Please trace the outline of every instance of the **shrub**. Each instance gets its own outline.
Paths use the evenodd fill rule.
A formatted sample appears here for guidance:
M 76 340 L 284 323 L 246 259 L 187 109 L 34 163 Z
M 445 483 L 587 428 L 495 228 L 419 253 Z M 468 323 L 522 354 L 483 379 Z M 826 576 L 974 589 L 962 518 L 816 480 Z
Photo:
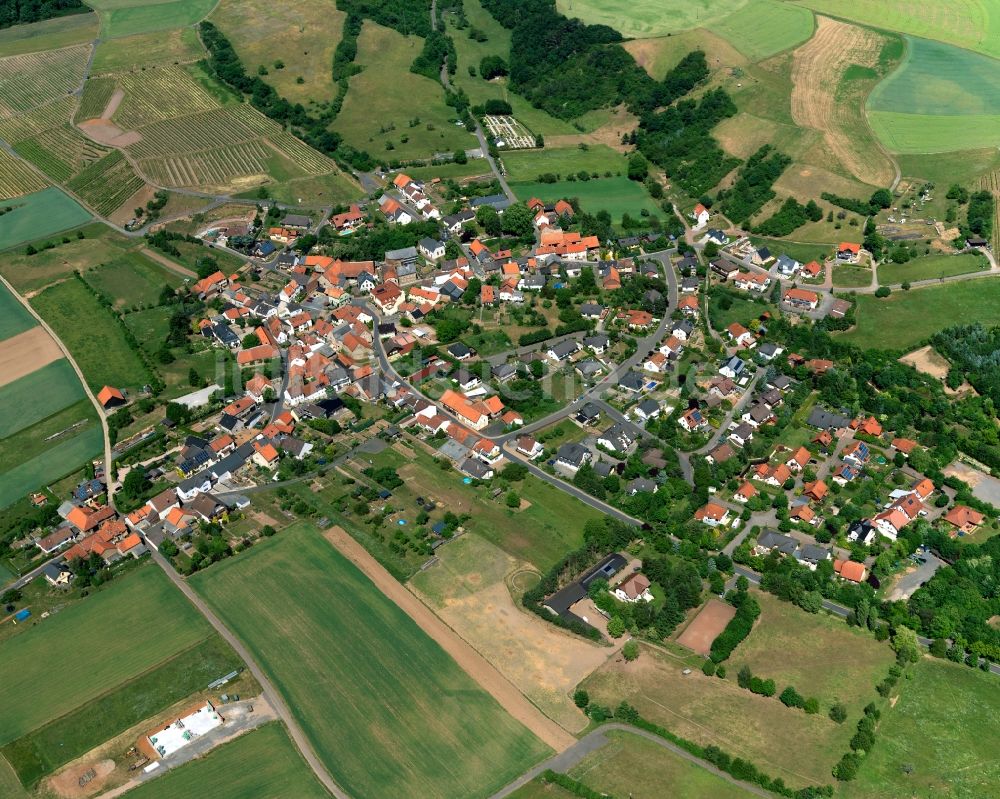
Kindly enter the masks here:
M 737 592 L 737 613 L 712 643 L 710 658 L 717 663 L 724 661 L 730 656 L 732 652 L 749 634 L 756 619 L 760 613 L 760 607 L 754 598 L 745 592 Z
M 841 781 L 850 781 L 856 778 L 858 769 L 860 765 L 860 757 L 856 754 L 852 752 L 844 755 L 841 759 L 834 767 L 832 772 L 834 777 Z
M 625 644 L 622 650 L 622 653 L 626 661 L 631 662 L 638 659 L 640 652 L 638 644 L 634 639 Z
M 709 659 L 704 662 L 702 669 L 703 673 L 708 676 L 712 676 L 715 672 L 716 665 L 715 662 Z
M 838 702 L 831 706 L 829 713 L 830 718 L 837 723 L 843 723 L 847 717 L 847 709 L 843 704 Z
M 577 708 L 586 709 L 590 701 L 588 692 L 584 689 L 580 688 L 575 691 L 573 698 Z
M 796 690 L 793 686 L 787 686 L 782 692 L 779 697 L 780 701 L 786 706 L 800 708 L 804 706 L 805 700 Z
M 808 714 L 817 714 L 820 708 L 818 699 L 811 697 L 804 702 L 803 709 Z

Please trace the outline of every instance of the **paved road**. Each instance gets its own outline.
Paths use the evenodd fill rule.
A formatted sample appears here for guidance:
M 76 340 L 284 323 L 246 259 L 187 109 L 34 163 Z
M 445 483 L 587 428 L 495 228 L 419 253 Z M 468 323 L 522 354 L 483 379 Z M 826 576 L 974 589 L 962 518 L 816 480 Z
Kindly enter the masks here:
M 758 382 L 766 371 L 766 368 L 758 368 L 757 373 L 748 384 L 742 396 L 730 410 L 714 435 L 707 444 L 692 454 L 702 454 L 706 453 L 718 445 L 727 434 L 729 426 L 737 415 L 742 415 L 743 410 L 751 399 Z
M 293 740 L 317 778 L 330 792 L 337 799 L 350 799 L 349 795 L 339 787 L 317 756 L 296 719 L 290 711 L 281 694 L 276 690 L 268 677 L 257 663 L 250 652 L 240 639 L 235 636 L 177 572 L 161 553 L 151 547 L 150 551 L 153 559 L 163 570 L 169 578 L 240 657 L 261 686 L 263 696 L 285 724 Z
M 531 769 L 490 797 L 490 799 L 504 799 L 547 770 L 564 773 L 577 765 L 589 755 L 600 750 L 610 743 L 606 733 L 610 731 L 620 731 L 643 738 L 702 768 L 729 783 L 757 796 L 771 799 L 774 795 L 755 785 L 737 780 L 730 775 L 669 741 L 645 730 L 615 722 L 603 725 L 589 733 L 568 749 Z
M 51 564 L 60 564 L 64 559 L 62 554 L 58 554 L 30 571 L 13 582 L 3 587 L 2 592 L 12 589 L 18 589 L 22 588 L 41 574 L 45 567 Z

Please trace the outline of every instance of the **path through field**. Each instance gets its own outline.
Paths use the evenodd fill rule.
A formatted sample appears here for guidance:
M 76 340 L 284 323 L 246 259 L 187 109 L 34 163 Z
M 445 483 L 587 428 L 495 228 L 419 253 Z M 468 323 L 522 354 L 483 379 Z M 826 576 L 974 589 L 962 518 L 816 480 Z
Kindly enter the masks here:
M 462 669 L 497 701 L 510 715 L 558 753 L 575 744 L 576 739 L 543 714 L 520 693 L 516 688 L 473 648 L 448 627 L 413 594 L 397 581 L 359 544 L 341 528 L 335 526 L 324 532 L 325 537 L 336 549 L 362 571 L 386 597 L 392 601 L 412 619 L 416 624 L 451 656 Z

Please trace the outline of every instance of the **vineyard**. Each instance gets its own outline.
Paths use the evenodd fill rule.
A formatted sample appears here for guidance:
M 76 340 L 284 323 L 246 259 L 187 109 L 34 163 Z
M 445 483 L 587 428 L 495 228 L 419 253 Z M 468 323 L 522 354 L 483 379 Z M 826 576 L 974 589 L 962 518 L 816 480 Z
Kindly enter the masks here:
M 0 148 L 0 200 L 6 200 L 40 190 L 46 185 L 44 180 L 28 166 Z
M 252 141 L 281 130 L 278 126 L 248 105 L 240 104 L 218 108 L 173 119 L 157 122 L 141 128 L 142 140 L 128 148 L 131 155 L 137 159 L 184 153 L 199 150 L 207 150 Z
M 118 87 L 124 91 L 124 98 L 114 117 L 114 122 L 124 129 L 133 130 L 159 121 L 218 108 L 218 102 L 201 88 L 193 78 L 181 67 L 169 66 L 130 73 L 121 73 L 118 77 Z
M 54 101 L 34 109 L 29 112 L 6 118 L 0 118 L 0 137 L 9 143 L 13 143 L 27 139 L 37 133 L 67 122 L 71 117 L 76 106 L 76 97 L 66 95 Z
M 251 142 L 165 158 L 153 159 L 140 162 L 140 168 L 155 183 L 171 187 L 209 186 L 224 187 L 239 178 L 267 177 L 268 171 L 268 161 L 275 153 L 258 140 Z
M 14 144 L 14 150 L 20 155 L 34 164 L 52 179 L 61 182 L 69 180 L 75 173 L 108 154 L 109 150 L 89 140 L 67 123 L 63 124 L 41 132 L 31 138 Z
M 115 90 L 115 80 L 111 78 L 91 78 L 85 83 L 79 107 L 75 116 L 75 121 L 79 122 L 84 120 L 100 118 Z
M 24 113 L 54 100 L 75 89 L 81 81 L 90 51 L 90 45 L 81 45 L 54 51 L 27 54 L 0 59 L 0 119 Z
M 131 165 L 120 151 L 115 150 L 100 160 L 84 168 L 78 175 L 68 182 L 67 186 L 83 199 L 100 214 L 106 216 L 112 213 L 126 202 L 129 198 L 143 187 L 143 181 L 135 173 Z

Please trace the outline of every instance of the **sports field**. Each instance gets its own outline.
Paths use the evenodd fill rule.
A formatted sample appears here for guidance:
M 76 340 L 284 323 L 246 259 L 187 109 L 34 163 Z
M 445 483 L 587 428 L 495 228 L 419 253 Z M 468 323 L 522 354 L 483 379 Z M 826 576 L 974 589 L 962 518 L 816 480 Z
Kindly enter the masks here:
M 309 525 L 291 527 L 245 554 L 196 575 L 191 582 L 226 623 L 245 642 L 287 700 L 319 755 L 340 785 L 358 799 L 389 796 L 486 797 L 546 755 L 546 748 L 474 683 L 422 630 Z
M 0 706 L 0 743 L 7 743 L 132 678 L 209 635 L 211 628 L 157 566 L 149 564 L 117 579 L 108 586 L 4 642 L 0 668 L 0 684 L 5 685 L 5 700 Z M 44 664 L 45 680 L 39 679 L 39 664 Z
M 759 60 L 796 46 L 807 40 L 812 35 L 814 27 L 813 15 L 808 9 L 778 0 L 751 0 L 747 4 L 728 15 L 708 25 L 709 29 L 729 40 L 734 46 L 752 60 Z
M 207 755 L 180 767 L 129 792 L 136 799 L 170 799 L 199 796 L 215 799 L 244 799 L 248 797 L 294 797 L 298 799 L 326 799 L 330 795 L 317 780 L 290 739 L 283 725 L 275 722 L 254 730 L 212 751 Z
M 936 254 L 919 257 L 904 264 L 884 263 L 877 268 L 879 284 L 894 285 L 905 281 L 912 282 L 988 270 L 990 264 L 984 255 L 971 253 L 954 255 Z
M 873 751 L 863 763 L 856 780 L 842 785 L 840 794 L 847 799 L 894 799 L 898 797 L 930 797 L 946 795 L 955 799 L 976 799 L 993 795 L 1000 780 L 1000 762 L 996 757 L 996 731 L 1000 726 L 1000 694 L 996 686 L 996 676 L 958 665 L 926 657 L 913 668 L 913 679 L 901 681 L 897 689 L 899 698 L 894 707 L 884 709 Z M 913 767 L 910 774 L 903 773 L 904 764 Z
M 624 155 L 605 145 L 592 145 L 585 150 L 578 147 L 556 148 L 503 153 L 503 162 L 507 172 L 506 177 L 511 182 L 529 182 L 536 181 L 539 175 L 549 173 L 561 177 L 583 171 L 601 176 L 609 171 L 613 177 L 627 174 L 627 160 Z
M 583 210 L 592 214 L 605 209 L 611 216 L 613 223 L 618 224 L 625 212 L 641 223 L 641 211 L 660 216 L 664 213 L 649 196 L 642 184 L 622 177 L 593 179 L 586 181 L 561 181 L 554 183 L 526 182 L 514 183 L 510 186 L 520 200 L 525 201 L 534 196 L 545 202 L 554 202 L 563 198 L 577 198 Z
M 3 215 L 0 227 L 0 250 L 11 248 L 82 224 L 92 218 L 91 214 L 61 190 L 51 187 L 17 199 L 13 210 Z
M 192 25 L 205 17 L 215 6 L 217 0 L 169 0 L 157 3 L 148 3 L 141 0 L 95 0 L 91 4 L 99 14 L 102 22 L 101 37 L 114 38 L 136 34 L 170 30 Z

